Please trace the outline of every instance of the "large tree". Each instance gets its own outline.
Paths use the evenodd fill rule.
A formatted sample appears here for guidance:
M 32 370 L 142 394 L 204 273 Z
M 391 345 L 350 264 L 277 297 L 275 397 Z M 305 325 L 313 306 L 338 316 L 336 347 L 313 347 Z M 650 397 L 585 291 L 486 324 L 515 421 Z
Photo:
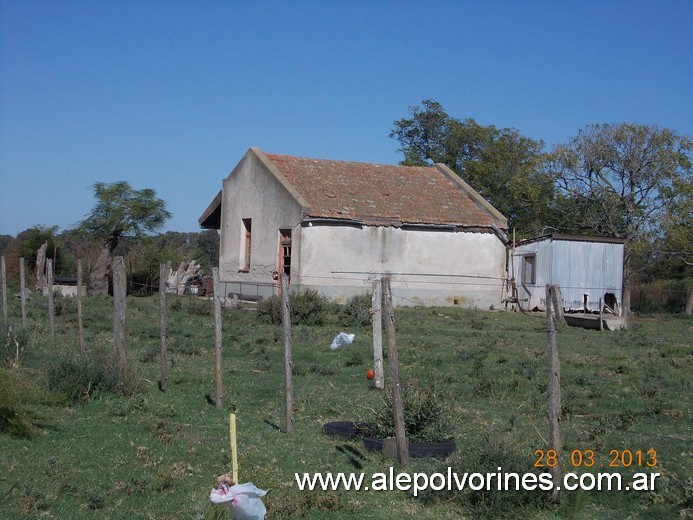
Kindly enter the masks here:
M 543 143 L 524 136 L 514 129 L 480 125 L 472 119 L 459 119 L 450 116 L 438 102 L 424 99 L 421 106 L 410 107 L 411 118 L 403 118 L 394 122 L 394 128 L 389 135 L 399 141 L 404 158 L 402 165 L 429 165 L 435 163 L 444 163 L 459 175 L 508 218 L 510 225 L 526 236 L 539 232 L 548 222 L 549 201 L 553 193 L 552 179 L 541 168 L 544 158 Z
M 126 181 L 111 183 L 97 182 L 93 187 L 96 204 L 89 215 L 80 223 L 79 228 L 82 232 L 104 241 L 103 247 L 95 265 L 90 272 L 89 291 L 92 295 L 108 294 L 108 282 L 107 277 L 113 254 L 121 238 L 129 236 L 139 237 L 160 229 L 171 214 L 167 211 L 165 202 L 158 198 L 154 190 L 150 189 L 135 190 Z
M 675 235 L 681 228 L 673 224 L 681 220 L 670 211 L 676 206 L 686 211 L 682 201 L 676 199 L 682 194 L 676 186 L 690 186 L 691 175 L 693 140 L 687 136 L 681 136 L 672 130 L 655 126 L 622 123 L 614 125 L 606 124 L 588 126 L 566 144 L 555 147 L 547 164 L 555 180 L 558 193 L 556 209 L 560 217 L 560 227 L 567 231 L 606 234 L 625 239 L 623 307 L 627 312 L 630 308 L 631 259 L 640 247 L 656 238 L 667 226 Z

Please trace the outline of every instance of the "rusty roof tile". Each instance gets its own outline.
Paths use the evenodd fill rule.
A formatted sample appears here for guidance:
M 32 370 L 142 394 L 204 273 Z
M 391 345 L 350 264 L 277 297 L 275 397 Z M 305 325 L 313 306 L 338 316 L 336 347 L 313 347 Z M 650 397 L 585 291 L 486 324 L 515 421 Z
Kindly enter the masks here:
M 306 211 L 305 217 L 349 219 L 384 222 L 398 222 L 410 224 L 441 224 L 465 227 L 489 227 L 496 222 L 490 212 L 480 206 L 468 193 L 436 167 L 413 167 L 306 158 L 272 154 L 265 154 L 282 174 L 306 200 L 311 208 Z

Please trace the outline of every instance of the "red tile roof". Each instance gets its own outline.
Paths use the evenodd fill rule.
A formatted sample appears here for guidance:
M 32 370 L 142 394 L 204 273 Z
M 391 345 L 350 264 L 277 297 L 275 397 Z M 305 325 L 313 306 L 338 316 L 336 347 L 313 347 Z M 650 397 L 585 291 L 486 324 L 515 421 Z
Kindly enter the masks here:
M 501 214 L 494 215 L 485 207 L 478 194 L 470 194 L 463 184 L 446 175 L 441 167 L 412 167 L 305 158 L 272 154 L 264 154 L 310 206 L 305 212 L 306 217 L 346 219 L 357 219 L 365 222 L 442 225 L 451 225 L 463 227 L 489 227 L 494 223 L 503 228 L 507 224 Z

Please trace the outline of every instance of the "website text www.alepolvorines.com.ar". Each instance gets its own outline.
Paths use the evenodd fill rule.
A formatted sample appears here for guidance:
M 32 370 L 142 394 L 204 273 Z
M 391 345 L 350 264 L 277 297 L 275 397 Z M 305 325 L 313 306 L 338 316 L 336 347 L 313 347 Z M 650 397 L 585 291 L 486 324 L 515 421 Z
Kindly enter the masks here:
M 390 467 L 387 473 L 340 473 L 323 472 L 294 474 L 296 485 L 300 491 L 334 491 L 338 490 L 355 491 L 411 491 L 415 497 L 423 491 L 462 491 L 466 490 L 479 491 L 519 491 L 550 491 L 554 489 L 554 482 L 551 473 L 525 473 L 505 472 L 499 467 L 496 472 L 481 473 L 477 472 L 456 473 L 449 466 L 446 472 L 429 473 L 395 473 L 394 468 Z M 621 491 L 653 491 L 660 473 L 637 472 L 629 476 L 614 472 L 581 473 L 570 472 L 563 475 L 557 488 L 572 491 L 576 490 Z

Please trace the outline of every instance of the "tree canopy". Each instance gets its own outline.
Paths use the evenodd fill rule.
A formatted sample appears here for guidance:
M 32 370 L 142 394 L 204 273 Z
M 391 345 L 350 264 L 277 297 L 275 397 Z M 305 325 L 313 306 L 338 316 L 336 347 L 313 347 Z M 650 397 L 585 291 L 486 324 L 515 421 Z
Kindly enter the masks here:
M 685 248 L 686 233 L 690 236 L 690 203 L 693 140 L 672 130 L 655 126 L 622 123 L 615 125 L 605 124 L 588 126 L 566 144 L 557 146 L 553 151 L 547 164 L 557 188 L 556 209 L 561 227 L 565 230 L 582 233 L 587 232 L 624 238 L 626 242 L 624 265 L 624 307 L 628 309 L 627 291 L 630 282 L 632 256 L 656 241 L 668 240 L 672 247 Z
M 544 144 L 522 135 L 516 129 L 481 125 L 471 118 L 460 119 L 449 116 L 440 103 L 432 100 L 424 100 L 421 106 L 410 107 L 411 118 L 403 118 L 394 122 L 394 128 L 388 136 L 399 141 L 404 158 L 401 164 L 410 166 L 443 163 L 452 169 L 508 218 L 510 227 L 516 227 L 524 235 L 536 234 L 546 225 L 553 188 L 552 180 L 541 168 Z
M 576 231 L 595 230 L 631 241 L 657 233 L 661 226 L 667 205 L 676 200 L 677 191 L 672 188 L 691 176 L 691 159 L 689 155 L 693 147 L 693 141 L 668 129 L 652 126 L 621 123 L 617 125 L 589 125 L 566 144 L 557 146 L 549 157 L 548 168 L 556 184 L 558 195 L 557 209 L 563 217 L 561 226 Z
M 107 240 L 110 250 L 114 251 L 120 237 L 127 236 L 142 236 L 159 230 L 171 215 L 166 209 L 166 202 L 156 197 L 156 192 L 151 189 L 134 190 L 126 181 L 111 183 L 96 182 L 93 187 L 96 204 L 92 210 L 80 224 L 80 230 L 90 235 Z
M 132 236 L 139 237 L 160 229 L 170 216 L 164 201 L 156 197 L 155 191 L 151 189 L 134 190 L 127 182 L 122 181 L 110 184 L 101 182 L 94 184 L 94 194 L 97 202 L 92 211 L 80 224 L 80 230 L 87 234 L 105 240 L 103 250 L 90 274 L 89 289 L 91 294 L 99 295 L 108 293 L 107 275 L 111 262 L 111 257 L 121 237 Z

